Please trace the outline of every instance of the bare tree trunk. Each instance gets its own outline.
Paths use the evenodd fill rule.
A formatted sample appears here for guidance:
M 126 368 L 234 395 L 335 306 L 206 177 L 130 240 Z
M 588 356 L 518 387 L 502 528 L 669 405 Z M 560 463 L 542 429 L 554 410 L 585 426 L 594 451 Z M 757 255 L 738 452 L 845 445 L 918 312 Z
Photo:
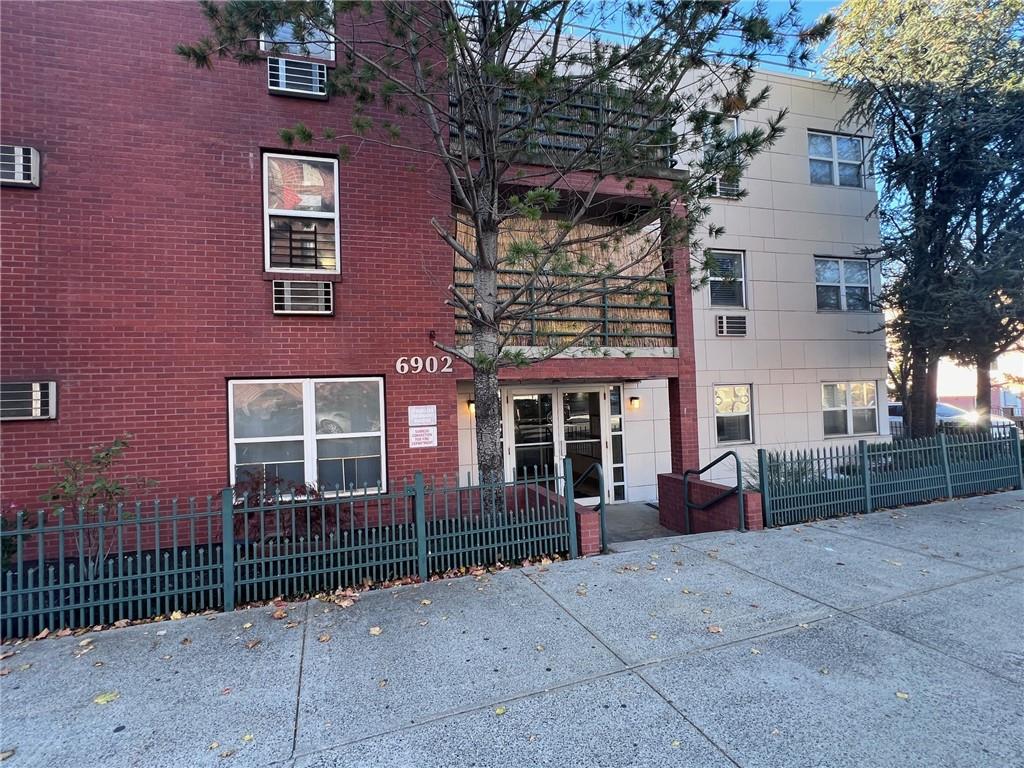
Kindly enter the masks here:
M 990 355 L 979 355 L 977 360 L 976 379 L 976 410 L 978 414 L 978 427 L 986 431 L 990 427 L 992 402 L 991 395 L 991 373 L 990 369 L 992 360 Z

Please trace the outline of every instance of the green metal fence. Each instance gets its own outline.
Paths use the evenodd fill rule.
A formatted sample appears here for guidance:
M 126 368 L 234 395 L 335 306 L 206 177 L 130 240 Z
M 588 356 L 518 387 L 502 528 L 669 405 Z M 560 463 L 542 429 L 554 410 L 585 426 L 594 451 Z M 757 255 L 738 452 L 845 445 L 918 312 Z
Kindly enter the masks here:
M 1022 487 L 1021 445 L 1015 429 L 1008 433 L 991 435 L 973 433 L 953 434 L 940 433 L 936 437 L 900 440 L 890 443 L 869 443 L 865 441 L 815 450 L 772 452 L 760 449 L 758 453 L 760 484 L 766 526 L 785 525 L 940 499 Z
M 0 529 L 0 625 L 3 639 L 33 635 L 44 629 L 75 628 L 169 614 L 214 609 L 233 610 L 238 604 L 411 578 L 421 579 L 458 568 L 558 554 L 578 556 L 574 494 L 561 480 L 572 475 L 568 458 L 563 473 L 533 473 L 508 484 L 461 486 L 449 482 L 428 483 L 421 473 L 394 491 L 322 498 L 279 498 L 254 504 L 226 488 L 218 499 L 120 504 L 114 509 L 20 512 Z

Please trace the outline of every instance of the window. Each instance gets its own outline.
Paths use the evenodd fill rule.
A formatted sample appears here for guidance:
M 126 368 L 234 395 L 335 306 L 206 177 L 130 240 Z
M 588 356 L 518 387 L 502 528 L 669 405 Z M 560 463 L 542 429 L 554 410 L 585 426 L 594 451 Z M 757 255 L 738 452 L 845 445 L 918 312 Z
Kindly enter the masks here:
M 57 402 L 56 397 L 56 381 L 37 381 L 35 382 L 5 382 L 0 385 L 0 419 L 6 420 L 55 419 Z
M 742 252 L 709 251 L 707 259 L 708 264 L 710 291 L 710 302 L 712 306 L 732 306 L 741 307 L 745 306 L 744 276 L 744 258 Z
M 870 272 L 867 260 L 815 258 L 817 309 L 823 311 L 871 311 Z
M 822 400 L 824 431 L 825 436 L 872 434 L 878 431 L 877 414 L 876 383 L 871 381 L 866 382 L 828 383 L 822 385 Z
M 623 442 L 623 415 L 622 388 L 618 385 L 614 385 L 609 388 L 610 416 L 610 431 L 612 443 L 612 496 L 614 501 L 625 501 L 626 496 L 625 468 Z
M 862 173 L 863 147 L 861 138 L 821 133 L 808 132 L 808 143 L 811 184 L 834 185 L 846 187 L 862 187 Z
M 233 484 L 288 492 L 299 486 L 314 485 L 324 492 L 351 493 L 384 489 L 386 483 L 385 462 L 383 378 L 320 379 L 238 380 L 229 382 L 229 413 L 231 480 Z
M 274 271 L 339 272 L 340 258 L 338 237 L 337 180 L 337 160 L 268 153 L 264 155 L 264 197 L 265 269 Z
M 726 181 L 720 176 L 714 178 L 714 187 L 713 196 L 722 197 L 738 197 L 740 190 L 740 186 L 738 181 Z M 739 130 L 738 117 L 733 116 L 731 117 L 725 117 L 721 125 L 722 130 L 729 139 L 732 139 L 739 135 Z
M 752 442 L 751 418 L 751 385 L 726 385 L 714 387 L 714 401 L 717 443 Z
M 334 29 L 333 24 L 327 32 L 314 28 L 299 31 L 304 33 L 304 40 L 300 40 L 293 25 L 289 24 L 281 24 L 270 37 L 264 36 L 261 40 L 261 49 L 265 51 L 273 51 L 280 53 L 334 61 L 335 57 L 333 38 Z

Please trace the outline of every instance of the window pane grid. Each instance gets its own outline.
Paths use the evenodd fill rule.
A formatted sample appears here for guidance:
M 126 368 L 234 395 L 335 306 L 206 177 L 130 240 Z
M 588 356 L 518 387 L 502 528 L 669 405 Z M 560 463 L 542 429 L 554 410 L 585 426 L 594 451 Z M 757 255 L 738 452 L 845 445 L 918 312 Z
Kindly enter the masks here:
M 709 290 L 710 302 L 712 306 L 732 306 L 741 307 L 745 306 L 744 256 L 742 252 L 709 251 L 708 256 Z
M 339 252 L 337 188 L 337 162 L 332 159 L 267 153 L 263 158 L 264 194 L 265 269 L 272 270 L 339 273 Z
M 850 435 L 873 434 L 878 432 L 877 415 L 877 384 L 873 381 L 829 383 L 822 384 L 822 404 L 824 433 L 826 437 Z
M 815 266 L 817 305 L 818 310 L 829 311 L 871 311 L 870 272 L 869 264 L 866 260 L 815 258 Z
M 811 184 L 847 187 L 863 187 L 862 171 L 863 145 L 861 138 L 819 133 L 808 131 L 808 153 Z
M 714 406 L 716 426 L 717 443 L 746 442 L 752 441 L 752 410 L 751 385 L 722 385 L 714 387 Z
M 381 378 L 354 378 L 350 379 L 321 379 L 234 381 L 229 384 L 232 483 L 255 486 L 252 490 L 292 492 L 311 485 L 326 493 L 355 493 L 386 488 L 383 421 L 383 384 Z

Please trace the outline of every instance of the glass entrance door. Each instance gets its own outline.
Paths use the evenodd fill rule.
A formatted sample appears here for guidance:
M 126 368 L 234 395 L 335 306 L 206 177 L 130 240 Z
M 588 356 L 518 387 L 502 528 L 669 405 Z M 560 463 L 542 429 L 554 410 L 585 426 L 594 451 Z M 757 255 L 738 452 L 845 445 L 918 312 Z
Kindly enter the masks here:
M 595 464 L 608 465 L 605 459 L 610 442 L 607 386 L 581 387 L 577 386 L 512 391 L 505 394 L 506 456 L 506 473 L 509 479 L 531 477 L 538 473 L 542 477 L 561 470 L 562 459 L 567 456 L 572 459 L 574 482 L 578 480 Z M 581 504 L 596 504 L 599 500 L 599 489 L 596 473 L 591 473 L 575 487 L 575 498 Z M 611 484 L 606 471 L 606 495 L 609 499 Z
M 574 484 L 595 464 L 603 464 L 604 446 L 603 426 L 606 422 L 602 414 L 602 391 L 596 390 L 559 390 L 562 414 L 561 426 L 563 439 L 561 455 L 571 458 Z M 575 487 L 576 498 L 581 503 L 596 503 L 599 499 L 599 487 L 597 475 L 593 471 Z
M 537 475 L 541 477 L 550 476 L 554 471 L 556 458 L 555 454 L 553 398 L 553 393 L 517 394 L 511 397 L 511 422 L 513 429 L 512 452 L 513 474 L 515 478 L 532 477 Z

